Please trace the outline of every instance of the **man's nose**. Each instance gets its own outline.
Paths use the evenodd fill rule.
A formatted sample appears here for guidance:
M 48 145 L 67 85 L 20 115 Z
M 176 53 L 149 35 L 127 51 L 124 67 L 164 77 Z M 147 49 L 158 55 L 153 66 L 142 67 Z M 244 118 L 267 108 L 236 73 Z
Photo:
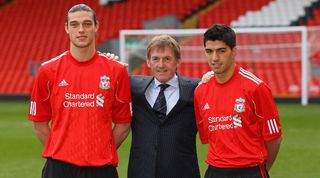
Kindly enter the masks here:
M 83 32 L 84 30 L 84 28 L 82 24 L 80 24 L 79 27 L 79 32 Z
M 219 58 L 218 54 L 216 54 L 218 53 L 214 51 L 212 54 L 211 59 L 213 61 L 217 61 Z
M 164 67 L 165 65 L 165 63 L 163 59 L 160 59 L 158 63 L 158 67 Z

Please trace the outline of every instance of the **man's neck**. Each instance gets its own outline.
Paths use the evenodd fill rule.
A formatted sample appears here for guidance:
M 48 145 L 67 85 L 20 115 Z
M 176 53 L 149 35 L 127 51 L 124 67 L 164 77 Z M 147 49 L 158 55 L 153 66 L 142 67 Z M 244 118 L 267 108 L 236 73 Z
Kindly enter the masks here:
M 95 47 L 94 46 L 90 46 L 85 48 L 79 48 L 72 45 L 71 44 L 70 51 L 71 55 L 77 60 L 80 62 L 83 62 L 87 61 L 93 57 L 96 51 Z
M 215 74 L 216 81 L 221 84 L 222 84 L 228 81 L 233 75 L 236 67 L 235 63 L 233 66 L 231 66 L 229 70 L 224 73 L 219 74 Z

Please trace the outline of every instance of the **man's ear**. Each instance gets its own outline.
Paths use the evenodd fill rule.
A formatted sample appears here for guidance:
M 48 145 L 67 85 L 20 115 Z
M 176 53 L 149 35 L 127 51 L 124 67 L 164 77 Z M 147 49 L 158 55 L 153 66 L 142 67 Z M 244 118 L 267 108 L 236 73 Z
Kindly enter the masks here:
M 97 32 L 99 28 L 99 21 L 97 21 L 96 24 L 95 28 L 95 32 Z
M 147 65 L 149 69 L 150 67 L 150 61 L 147 57 L 146 62 Z
M 68 25 L 69 24 L 65 23 L 65 30 L 67 34 L 69 34 Z
M 177 69 L 179 67 L 181 63 L 181 59 L 177 59 Z
M 237 47 L 235 47 L 232 49 L 232 53 L 234 57 L 237 55 Z

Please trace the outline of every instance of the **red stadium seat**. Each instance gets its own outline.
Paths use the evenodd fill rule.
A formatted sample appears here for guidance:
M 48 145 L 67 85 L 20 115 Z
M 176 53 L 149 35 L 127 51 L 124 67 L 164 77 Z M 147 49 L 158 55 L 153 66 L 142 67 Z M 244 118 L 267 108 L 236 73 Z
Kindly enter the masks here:
M 69 8 L 80 1 L 76 0 L 71 0 L 67 1 L 61 0 L 57 0 L 53 3 L 48 0 L 39 1 L 35 0 L 26 0 L 24 1 L 17 1 L 8 5 L 0 8 L 0 18 L 1 16 L 0 26 L 5 26 L 0 34 L 0 41 L 2 45 L 0 49 L 0 62 L 1 70 L 0 77 L 1 81 L 0 94 L 13 94 L 30 93 L 33 79 L 28 72 L 28 65 L 32 60 L 44 61 L 56 56 L 69 48 L 68 38 L 64 31 L 65 15 Z M 102 6 L 95 0 L 90 0 L 85 2 L 96 11 L 100 25 L 99 35 L 97 37 L 97 43 L 99 44 L 111 38 L 118 38 L 120 29 L 143 29 L 143 21 L 153 19 L 160 16 L 169 15 L 176 15 L 179 19 L 183 19 L 202 6 L 211 1 L 209 0 L 193 0 L 187 3 L 183 0 L 172 0 L 168 1 L 158 0 L 138 0 L 128 0 L 124 2 L 114 4 L 111 6 Z

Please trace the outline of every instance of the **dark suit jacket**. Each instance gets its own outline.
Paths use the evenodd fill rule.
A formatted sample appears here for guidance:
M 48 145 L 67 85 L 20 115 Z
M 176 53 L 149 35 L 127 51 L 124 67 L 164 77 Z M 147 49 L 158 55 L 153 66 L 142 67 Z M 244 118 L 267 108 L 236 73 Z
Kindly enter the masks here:
M 128 171 L 128 178 L 200 178 L 200 174 L 199 169 L 196 150 L 196 136 L 197 130 L 196 126 L 193 102 L 193 96 L 194 90 L 198 84 L 198 80 L 184 77 L 178 75 L 178 78 L 180 90 L 180 97 L 177 103 L 161 123 L 159 119 L 146 99 L 145 94 L 146 89 L 154 79 L 153 77 L 139 76 L 130 76 L 131 84 L 133 116 L 132 125 L 132 140 Z

